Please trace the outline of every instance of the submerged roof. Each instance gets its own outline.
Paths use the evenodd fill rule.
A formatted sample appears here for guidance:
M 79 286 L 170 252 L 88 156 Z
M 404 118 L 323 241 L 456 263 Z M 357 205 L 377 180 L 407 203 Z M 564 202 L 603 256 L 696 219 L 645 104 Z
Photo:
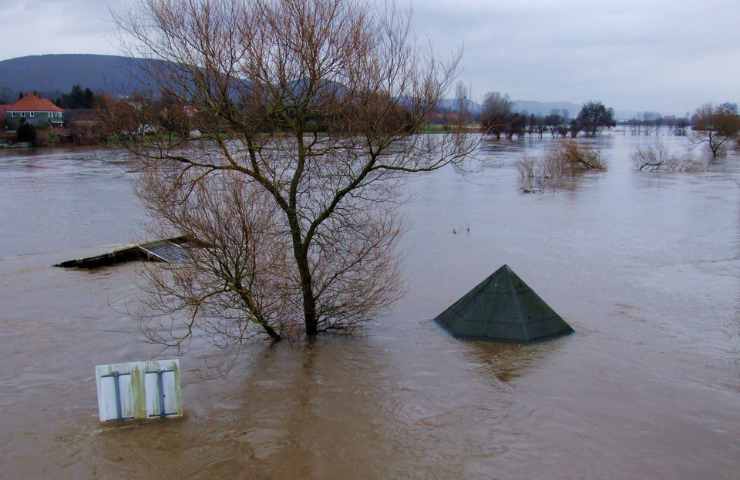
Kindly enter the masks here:
M 550 307 L 517 275 L 506 265 L 504 265 L 434 319 L 456 337 L 485 339 L 525 343 L 561 335 L 572 333 L 573 329 Z
M 203 245 L 193 241 L 186 236 L 181 236 L 140 244 L 134 244 L 119 248 L 94 256 L 66 261 L 55 265 L 54 267 L 90 269 L 132 261 L 151 261 L 169 263 L 184 263 L 187 259 L 187 248 Z
M 15 103 L 5 106 L 5 111 L 16 112 L 63 112 L 65 111 L 48 100 L 40 97 L 34 94 L 29 94 L 24 96 Z

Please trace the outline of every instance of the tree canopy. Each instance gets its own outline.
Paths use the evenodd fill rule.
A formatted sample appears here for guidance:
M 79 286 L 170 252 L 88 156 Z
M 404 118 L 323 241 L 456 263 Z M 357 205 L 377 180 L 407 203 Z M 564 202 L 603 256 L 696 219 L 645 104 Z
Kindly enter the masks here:
M 611 128 L 616 126 L 613 109 L 605 107 L 604 103 L 598 102 L 587 102 L 582 108 L 576 120 L 578 129 L 585 131 L 589 136 L 596 136 L 601 128 Z
M 484 100 L 480 117 L 481 124 L 485 130 L 496 135 L 498 139 L 508 128 L 512 115 L 513 104 L 508 95 L 497 92 L 491 92 L 486 95 Z

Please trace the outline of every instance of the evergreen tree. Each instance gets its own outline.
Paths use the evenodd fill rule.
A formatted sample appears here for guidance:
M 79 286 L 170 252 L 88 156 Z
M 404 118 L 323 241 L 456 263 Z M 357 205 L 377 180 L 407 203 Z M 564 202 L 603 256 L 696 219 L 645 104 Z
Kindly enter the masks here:
M 67 109 L 90 109 L 94 108 L 96 101 L 96 96 L 93 91 L 88 88 L 83 89 L 80 85 L 74 85 L 69 93 L 63 95 L 55 102 L 61 107 Z

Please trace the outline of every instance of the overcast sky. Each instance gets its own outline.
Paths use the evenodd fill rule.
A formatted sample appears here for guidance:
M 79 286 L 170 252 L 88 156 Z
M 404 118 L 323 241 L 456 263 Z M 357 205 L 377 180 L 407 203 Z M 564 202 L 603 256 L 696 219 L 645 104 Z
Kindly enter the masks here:
M 479 100 L 485 92 L 494 90 L 509 93 L 513 99 L 582 102 L 596 98 L 617 109 L 655 110 L 667 113 L 684 113 L 705 102 L 740 101 L 740 0 L 410 0 L 401 0 L 400 6 L 412 5 L 414 13 L 414 27 L 419 40 L 430 40 L 440 54 L 464 45 L 464 55 L 461 78 L 472 87 L 474 97 Z M 128 0 L 0 0 L 0 59 L 43 53 L 90 53 L 121 54 L 121 48 L 107 8 L 121 8 Z

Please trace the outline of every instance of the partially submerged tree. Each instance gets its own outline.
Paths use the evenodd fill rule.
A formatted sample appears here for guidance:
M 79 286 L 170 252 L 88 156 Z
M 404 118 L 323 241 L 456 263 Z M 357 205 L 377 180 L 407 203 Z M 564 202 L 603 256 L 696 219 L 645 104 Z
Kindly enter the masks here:
M 523 114 L 519 113 L 513 113 L 510 117 L 506 131 L 507 137 L 510 141 L 515 135 L 519 138 L 525 134 L 527 125 L 528 117 L 526 113 Z
M 705 144 L 710 152 L 712 159 L 716 159 L 720 157 L 725 153 L 727 144 L 736 139 L 740 131 L 740 118 L 736 104 L 726 103 L 716 107 L 710 104 L 706 104 L 698 109 L 692 118 L 693 132 L 693 141 L 697 144 Z
M 496 135 L 497 139 L 500 139 L 501 135 L 508 131 L 512 115 L 513 103 L 508 96 L 497 92 L 489 92 L 485 97 L 480 116 L 480 121 L 484 131 Z
M 611 128 L 617 125 L 614 117 L 614 111 L 610 108 L 606 108 L 602 102 L 587 102 L 582 108 L 576 120 L 578 127 L 591 136 L 596 136 L 601 128 Z
M 349 327 L 376 314 L 400 295 L 395 250 L 399 229 L 394 202 L 403 175 L 431 171 L 462 161 L 475 149 L 475 141 L 461 126 L 442 135 L 424 136 L 417 134 L 453 79 L 458 57 L 445 64 L 422 54 L 409 41 L 409 15 L 393 10 L 382 15 L 350 0 L 143 0 L 140 8 L 119 22 L 141 47 L 140 55 L 165 61 L 154 76 L 170 98 L 200 114 L 198 128 L 209 132 L 210 140 L 186 143 L 181 135 L 166 135 L 166 125 L 145 105 L 137 109 L 154 133 L 133 137 L 140 142 L 131 146 L 140 157 L 144 174 L 139 193 L 161 227 L 188 233 L 206 245 L 183 265 L 153 279 L 153 299 L 172 300 L 152 303 L 166 315 L 187 313 L 184 330 L 173 336 L 178 345 L 199 328 L 238 342 L 251 327 L 258 327 L 276 339 L 300 326 L 307 335 Z

